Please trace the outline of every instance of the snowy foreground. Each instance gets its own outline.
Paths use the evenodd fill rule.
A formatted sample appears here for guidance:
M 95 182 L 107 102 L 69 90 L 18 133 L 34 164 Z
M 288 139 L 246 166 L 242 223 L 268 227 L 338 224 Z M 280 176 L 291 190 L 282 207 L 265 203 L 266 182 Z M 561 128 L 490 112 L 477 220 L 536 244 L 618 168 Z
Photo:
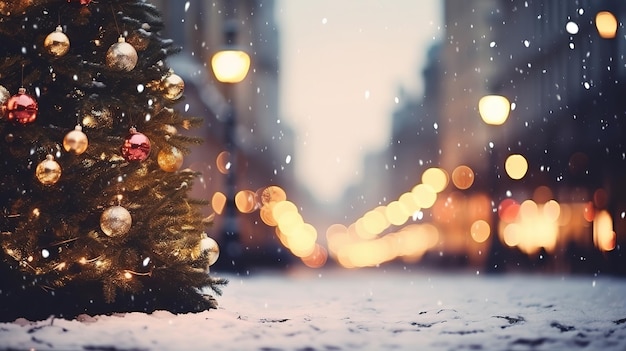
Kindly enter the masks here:
M 108 316 L 82 316 L 77 320 L 51 319 L 35 322 L 20 319 L 12 323 L 0 323 L 0 350 L 221 350 L 254 350 L 267 351 L 290 350 L 574 350 L 626 350 L 626 279 L 611 277 L 515 275 L 501 276 L 394 271 L 378 270 L 353 271 L 312 271 L 284 274 L 258 274 L 252 277 L 228 277 L 231 281 L 218 301 L 220 305 L 218 309 L 195 314 L 175 315 L 162 310 L 151 314 L 136 313 Z

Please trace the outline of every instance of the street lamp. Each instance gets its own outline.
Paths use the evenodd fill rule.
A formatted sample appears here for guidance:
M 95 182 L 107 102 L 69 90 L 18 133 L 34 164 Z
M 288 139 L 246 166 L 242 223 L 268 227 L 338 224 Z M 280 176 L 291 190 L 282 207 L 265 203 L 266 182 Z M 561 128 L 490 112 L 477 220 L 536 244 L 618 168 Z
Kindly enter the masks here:
M 511 105 L 509 101 L 506 97 L 499 95 L 485 95 L 479 101 L 479 113 L 484 123 L 491 126 L 499 126 L 505 123 L 509 115 Z M 502 254 L 503 246 L 498 237 L 498 212 L 492 209 L 491 218 L 491 246 L 489 252 L 487 263 L 486 270 L 493 273 L 502 271 L 499 266 L 502 260 L 498 257 Z M 489 148 L 489 178 L 493 191 L 493 197 L 494 205 L 497 206 L 499 201 L 496 196 L 498 187 L 499 177 L 496 154 L 495 151 L 495 146 L 492 142 Z
M 482 119 L 486 124 L 493 125 L 501 125 L 507 120 L 510 110 L 510 104 L 509 100 L 505 97 L 500 95 L 487 95 L 482 97 L 479 101 L 479 112 Z
M 222 233 L 223 258 L 219 262 L 223 262 L 215 267 L 238 272 L 243 268 L 240 261 L 242 253 L 241 245 L 239 239 L 239 228 L 237 220 L 237 211 L 235 202 L 237 169 L 236 165 L 237 155 L 237 148 L 235 135 L 237 122 L 236 108 L 233 99 L 234 84 L 243 81 L 247 75 L 250 65 L 250 58 L 247 53 L 237 48 L 235 44 L 237 29 L 235 21 L 226 21 L 224 28 L 224 34 L 225 44 L 223 48 L 212 56 L 211 65 L 215 76 L 218 81 L 224 84 L 224 95 L 228 103 L 224 129 L 226 150 L 229 155 L 229 165 L 226 177 L 225 191 L 226 195 Z
M 612 39 L 616 37 L 616 33 L 618 28 L 618 22 L 615 16 L 611 12 L 607 11 L 602 11 L 596 14 L 595 21 L 596 27 L 599 34 L 601 38 L 608 39 Z

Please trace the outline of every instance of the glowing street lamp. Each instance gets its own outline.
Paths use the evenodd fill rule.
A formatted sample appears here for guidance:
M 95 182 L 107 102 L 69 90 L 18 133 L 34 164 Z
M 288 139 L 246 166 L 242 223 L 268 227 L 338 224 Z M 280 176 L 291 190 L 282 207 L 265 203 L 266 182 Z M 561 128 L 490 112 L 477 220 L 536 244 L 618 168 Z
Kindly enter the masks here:
M 245 51 L 231 49 L 227 49 L 218 52 L 213 55 L 211 62 L 212 67 L 217 80 L 223 83 L 239 83 L 246 77 L 250 66 L 250 57 Z
M 236 179 L 237 173 L 236 163 L 237 157 L 236 152 L 237 148 L 235 135 L 237 122 L 237 118 L 234 101 L 233 85 L 244 80 L 250 68 L 250 56 L 235 46 L 237 31 L 237 24 L 233 21 L 226 21 L 224 29 L 225 46 L 222 50 L 214 54 L 211 60 L 211 65 L 216 78 L 219 82 L 224 83 L 224 95 L 229 103 L 224 129 L 225 135 L 225 143 L 229 157 L 230 166 L 226 175 L 226 183 L 225 187 L 226 197 L 225 202 L 222 234 L 224 258 L 217 262 L 222 262 L 222 268 L 226 270 L 234 270 L 238 272 L 242 270 L 242 265 L 239 261 L 242 255 L 241 244 L 239 238 L 239 228 L 237 220 L 237 211 L 235 199 L 237 183 Z M 216 269 L 220 267 L 216 263 Z
M 596 27 L 601 38 L 607 39 L 611 39 L 615 38 L 617 30 L 618 24 L 616 17 L 612 13 L 608 11 L 601 11 L 596 15 L 595 20 Z
M 500 95 L 487 95 L 482 97 L 479 101 L 479 112 L 482 119 L 486 124 L 493 125 L 501 125 L 507 120 L 510 110 L 510 104 L 509 100 L 505 97 Z
M 486 95 L 481 98 L 478 103 L 479 113 L 484 123 L 493 126 L 500 126 L 507 120 L 510 111 L 511 105 L 509 101 L 506 97 L 499 95 Z M 490 240 L 491 246 L 489 250 L 489 255 L 486 270 L 494 273 L 503 271 L 503 267 L 498 266 L 504 261 L 502 258 L 504 246 L 500 243 L 497 233 L 498 214 L 492 210 L 491 223 L 491 235 Z M 489 173 L 490 175 L 489 180 L 494 189 L 498 189 L 499 174 L 498 174 L 496 154 L 493 146 L 489 153 Z M 493 190 L 494 195 L 493 200 L 497 207 L 498 201 L 496 195 L 497 191 Z

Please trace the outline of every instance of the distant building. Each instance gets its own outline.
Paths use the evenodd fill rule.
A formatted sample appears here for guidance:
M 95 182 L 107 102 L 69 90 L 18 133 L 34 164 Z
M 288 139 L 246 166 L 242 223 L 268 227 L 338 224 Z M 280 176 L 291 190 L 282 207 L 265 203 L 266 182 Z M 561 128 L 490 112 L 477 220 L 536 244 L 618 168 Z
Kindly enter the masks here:
M 477 189 L 495 194 L 496 204 L 507 197 L 515 200 L 534 199 L 540 205 L 551 198 L 559 201 L 564 216 L 571 216 L 571 222 L 558 223 L 556 247 L 547 249 L 555 256 L 568 255 L 572 244 L 587 255 L 605 256 L 607 262 L 618 259 L 624 262 L 619 246 L 626 243 L 626 224 L 623 216 L 626 206 L 624 199 L 626 172 L 626 101 L 620 97 L 626 81 L 624 28 L 620 25 L 616 39 L 602 39 L 595 28 L 595 15 L 602 10 L 609 10 L 619 19 L 626 18 L 626 6 L 623 2 L 607 1 L 580 1 L 576 2 L 479 0 L 461 2 L 449 0 L 445 4 L 446 41 L 443 53 L 442 97 L 440 101 L 441 123 L 441 166 L 449 171 L 464 163 L 475 169 Z M 515 107 L 503 126 L 489 126 L 481 121 L 477 108 L 479 98 L 487 94 L 505 95 Z M 611 216 L 614 243 L 607 243 L 612 248 L 584 251 L 598 244 L 598 233 L 610 231 L 609 227 L 599 230 L 597 222 L 576 221 L 585 211 L 608 212 Z M 529 163 L 528 172 L 521 181 L 511 181 L 503 168 L 507 155 L 521 153 Z M 625 271 L 613 264 L 603 269 Z M 500 178 L 493 176 L 496 168 Z

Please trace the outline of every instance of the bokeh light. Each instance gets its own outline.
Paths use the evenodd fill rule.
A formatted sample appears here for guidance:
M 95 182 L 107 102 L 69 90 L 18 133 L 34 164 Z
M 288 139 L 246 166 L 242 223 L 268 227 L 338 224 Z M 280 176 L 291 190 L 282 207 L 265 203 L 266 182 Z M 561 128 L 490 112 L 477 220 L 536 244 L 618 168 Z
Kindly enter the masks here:
M 235 196 L 235 204 L 238 210 L 243 213 L 252 213 L 256 208 L 256 204 L 255 193 L 249 190 L 243 190 L 238 192 Z
M 593 229 L 593 239 L 595 246 L 599 249 L 603 251 L 612 251 L 616 246 L 616 235 L 613 229 L 613 221 L 608 211 L 602 209 L 596 216 L 594 220 Z
M 259 196 L 263 205 L 266 205 L 272 202 L 276 202 L 285 201 L 287 197 L 285 190 L 278 186 L 273 185 L 259 190 L 257 193 Z
M 472 169 L 468 166 L 464 165 L 460 165 L 455 168 L 452 173 L 452 182 L 458 189 L 463 190 L 470 188 L 474 182 L 474 173 Z
M 407 211 L 409 215 L 409 216 L 416 212 L 420 210 L 420 207 L 417 199 L 414 193 L 410 192 L 405 192 L 407 193 L 403 193 L 399 198 L 398 201 L 401 202 L 404 207 Z
M 446 171 L 440 168 L 430 168 L 425 170 L 422 176 L 422 183 L 425 184 L 430 185 L 435 192 L 438 193 L 444 190 L 447 186 L 449 181 L 449 177 Z
M 509 101 L 506 97 L 498 95 L 487 95 L 482 97 L 479 101 L 479 112 L 481 117 L 486 124 L 493 125 L 501 125 L 505 122 L 508 117 L 510 111 L 511 105 Z
M 311 268 L 320 268 L 324 266 L 327 262 L 328 254 L 327 250 L 322 246 L 318 244 L 315 244 L 314 248 L 311 254 L 307 256 L 301 258 L 302 262 L 307 266 Z
M 595 20 L 596 27 L 599 34 L 601 38 L 607 39 L 611 39 L 615 38 L 618 26 L 618 22 L 615 16 L 611 12 L 607 11 L 602 11 L 597 13 Z
M 505 169 L 510 178 L 517 180 L 522 179 L 528 171 L 528 163 L 526 159 L 522 155 L 518 154 L 514 154 L 506 158 L 505 164 Z
M 491 229 L 489 224 L 484 220 L 478 220 L 472 223 L 470 231 L 472 239 L 478 243 L 483 243 L 489 238 Z
M 225 206 L 226 201 L 226 197 L 223 193 L 219 192 L 217 192 L 212 196 L 211 205 L 212 207 L 215 212 L 219 215 L 221 215 Z
M 228 174 L 229 170 L 231 166 L 230 159 L 230 153 L 225 151 L 222 152 L 217 155 L 216 160 L 216 165 L 219 172 L 223 174 Z
M 400 201 L 393 201 L 387 205 L 385 211 L 385 215 L 388 221 L 395 226 L 399 226 L 404 224 L 412 214 L 406 206 Z
M 417 200 L 418 205 L 422 208 L 428 208 L 432 207 L 436 200 L 437 195 L 433 188 L 429 185 L 421 183 L 415 186 L 412 190 L 412 192 L 415 196 Z

